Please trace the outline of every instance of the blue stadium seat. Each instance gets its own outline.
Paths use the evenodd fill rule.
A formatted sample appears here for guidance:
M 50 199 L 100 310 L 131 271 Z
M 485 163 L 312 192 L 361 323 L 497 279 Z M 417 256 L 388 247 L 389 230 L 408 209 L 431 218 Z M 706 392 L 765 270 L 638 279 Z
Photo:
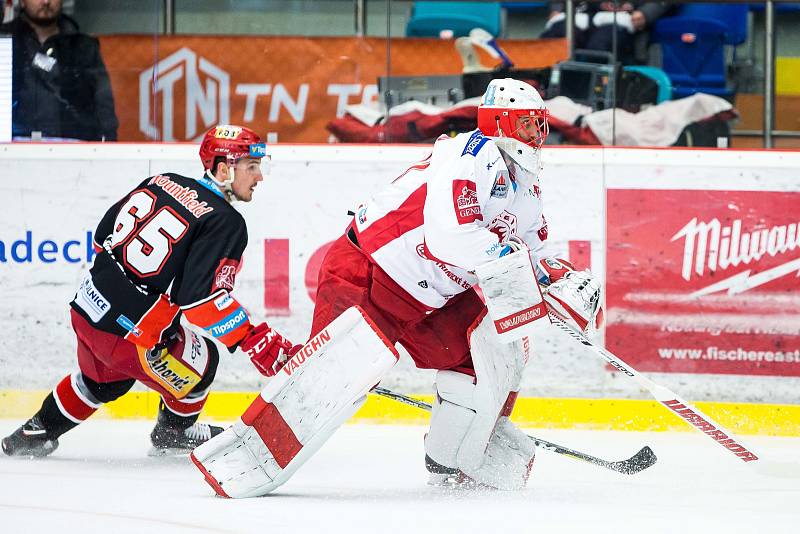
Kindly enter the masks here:
M 682 5 L 676 15 L 688 17 L 712 19 L 721 23 L 726 27 L 725 44 L 736 46 L 742 44 L 746 41 L 748 33 L 748 21 L 749 5 L 742 3 L 688 3 Z
M 460 2 L 438 1 L 418 1 L 413 3 L 411 15 L 406 27 L 406 36 L 431 37 L 438 37 L 441 31 L 447 29 L 452 30 L 455 37 L 467 36 L 472 29 L 477 27 L 482 28 L 497 38 L 501 32 L 501 8 L 498 2 Z
M 677 16 L 660 19 L 656 24 L 653 31 L 653 41 L 661 44 L 662 56 L 662 67 L 672 82 L 674 98 L 680 98 L 701 92 L 729 98 L 734 92 L 727 86 L 725 52 L 724 47 L 730 33 L 727 26 L 713 19 L 694 17 Z

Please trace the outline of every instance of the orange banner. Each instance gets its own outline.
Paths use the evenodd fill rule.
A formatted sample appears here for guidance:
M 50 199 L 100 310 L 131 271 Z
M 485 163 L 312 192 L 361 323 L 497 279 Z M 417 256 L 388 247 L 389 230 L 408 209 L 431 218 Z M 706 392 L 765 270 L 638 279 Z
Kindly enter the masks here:
M 391 39 L 390 61 L 387 67 L 387 41 L 381 38 L 295 37 L 221 37 L 161 36 L 156 40 L 146 36 L 105 36 L 100 38 L 102 52 L 111 80 L 120 127 L 119 141 L 176 141 L 197 140 L 211 125 L 228 122 L 245 125 L 264 135 L 274 131 L 281 142 L 329 142 L 325 124 L 344 113 L 345 105 L 374 100 L 377 96 L 377 78 L 390 71 L 392 76 L 427 75 L 452 75 L 461 73 L 462 63 L 452 40 L 428 39 Z M 568 56 L 564 40 L 503 41 L 502 46 L 518 68 L 534 68 L 552 65 Z

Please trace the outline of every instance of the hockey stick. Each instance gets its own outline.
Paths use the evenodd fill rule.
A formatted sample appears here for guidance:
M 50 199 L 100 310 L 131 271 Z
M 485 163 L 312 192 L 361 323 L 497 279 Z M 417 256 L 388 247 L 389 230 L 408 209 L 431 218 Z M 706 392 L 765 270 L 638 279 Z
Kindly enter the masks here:
M 551 312 L 549 315 L 555 325 L 596 354 L 622 373 L 632 378 L 640 385 L 649 391 L 652 396 L 661 404 L 722 446 L 728 450 L 744 462 L 749 462 L 759 460 L 758 456 L 741 444 L 738 438 L 734 438 L 732 433 L 670 390 L 653 382 L 639 373 L 605 348 L 595 345 L 582 334 L 571 327 L 560 317 Z
M 564 455 L 612 470 L 623 474 L 632 475 L 644 470 L 656 463 L 657 457 L 649 446 L 644 447 L 631 457 L 625 460 L 613 462 L 601 459 L 582 452 L 576 451 L 533 436 L 527 436 L 533 441 L 535 445 L 549 451 Z M 417 400 L 381 387 L 376 387 L 370 392 L 378 395 L 403 403 L 428 411 L 432 411 L 432 406 L 425 402 Z

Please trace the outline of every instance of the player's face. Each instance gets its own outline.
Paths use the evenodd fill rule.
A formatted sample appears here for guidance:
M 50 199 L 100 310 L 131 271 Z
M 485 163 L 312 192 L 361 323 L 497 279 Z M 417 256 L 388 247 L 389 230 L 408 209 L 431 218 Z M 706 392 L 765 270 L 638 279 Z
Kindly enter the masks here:
M 235 170 L 234 181 L 232 185 L 233 192 L 237 199 L 244 202 L 249 202 L 252 198 L 255 189 L 258 183 L 262 181 L 263 177 L 261 167 L 261 159 L 255 158 L 240 158 L 237 162 L 234 168 Z
M 527 116 L 522 116 L 517 119 L 516 125 L 517 127 L 516 134 L 520 140 L 533 146 L 540 146 L 544 139 L 542 134 L 545 129 L 545 119 L 541 117 Z

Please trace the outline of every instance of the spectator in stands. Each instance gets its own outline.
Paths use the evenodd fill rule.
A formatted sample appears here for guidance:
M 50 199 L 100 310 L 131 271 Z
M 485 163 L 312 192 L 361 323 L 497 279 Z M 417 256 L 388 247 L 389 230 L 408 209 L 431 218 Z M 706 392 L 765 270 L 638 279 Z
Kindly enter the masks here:
M 612 52 L 614 28 L 616 27 L 618 59 L 624 64 L 647 63 L 647 29 L 652 25 L 671 8 L 666 2 L 592 2 L 584 1 L 575 3 L 575 19 L 574 48 L 608 52 Z M 563 38 L 565 34 L 565 15 L 563 2 L 551 2 L 551 12 L 545 30 L 541 35 L 542 38 Z M 577 55 L 576 59 L 591 59 Z
M 76 22 L 62 13 L 62 0 L 20 0 L 19 13 L 12 21 L 0 26 L 0 32 L 11 34 L 13 39 L 12 131 L 14 137 L 48 137 L 87 140 L 116 140 L 118 125 L 109 78 L 100 53 L 99 43 L 96 38 L 80 33 Z

